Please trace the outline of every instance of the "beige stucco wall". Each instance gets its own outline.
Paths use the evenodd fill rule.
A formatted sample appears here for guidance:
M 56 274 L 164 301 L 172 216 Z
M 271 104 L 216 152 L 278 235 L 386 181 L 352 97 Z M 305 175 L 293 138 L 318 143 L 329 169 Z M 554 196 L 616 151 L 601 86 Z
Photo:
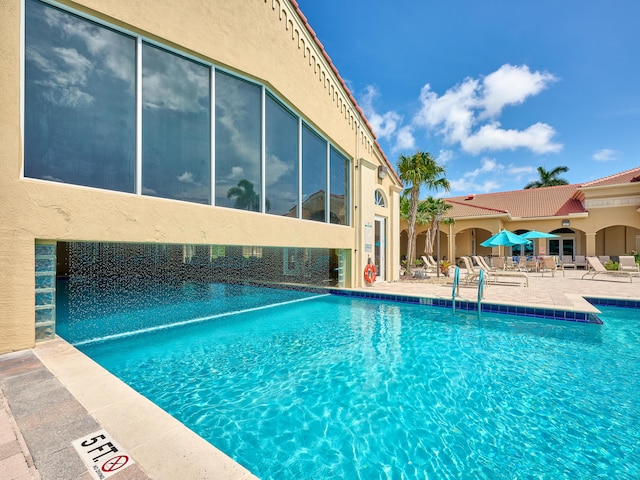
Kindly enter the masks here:
M 66 3 L 79 11 L 116 25 L 257 80 L 269 87 L 352 159 L 352 198 L 360 198 L 365 215 L 351 210 L 352 226 L 348 227 L 162 199 L 20 178 L 22 160 L 20 0 L 5 0 L 0 11 L 0 229 L 0 270 L 3 280 L 0 284 L 0 353 L 32 347 L 34 342 L 34 244 L 36 239 L 89 241 L 186 243 L 332 248 L 363 251 L 358 246 L 363 219 L 373 216 L 373 191 L 380 183 L 368 173 L 362 179 L 355 166 L 360 158 L 376 167 L 383 162 L 372 136 L 340 87 L 315 45 L 311 44 L 297 17 L 292 17 L 290 4 L 269 0 L 233 2 L 222 0 L 146 0 L 133 2 L 122 0 L 87 0 Z M 390 175 L 380 184 L 393 200 L 390 210 L 393 225 L 397 225 L 397 181 Z M 361 268 L 362 257 L 349 254 L 352 271 Z M 397 237 L 390 237 L 389 257 L 398 251 Z M 360 285 L 361 275 L 349 274 L 350 286 Z M 359 188 L 358 197 L 353 196 L 355 188 Z

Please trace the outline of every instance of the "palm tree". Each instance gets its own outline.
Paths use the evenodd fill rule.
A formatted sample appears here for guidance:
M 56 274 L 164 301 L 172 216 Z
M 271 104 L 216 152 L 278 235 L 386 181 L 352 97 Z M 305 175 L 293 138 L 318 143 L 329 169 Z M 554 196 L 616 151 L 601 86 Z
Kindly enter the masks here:
M 430 196 L 420 204 L 424 205 L 424 209 L 428 212 L 429 220 L 429 228 L 427 231 L 427 238 L 425 244 L 425 252 L 433 255 L 434 251 L 434 240 L 436 240 L 437 230 L 437 215 L 438 211 L 442 215 L 452 208 L 452 205 L 448 204 L 442 199 L 436 199 Z M 442 217 L 440 222 L 444 224 L 455 223 L 454 220 Z
M 564 166 L 560 166 L 550 171 L 545 170 L 544 168 L 539 166 L 537 170 L 540 176 L 540 179 L 529 183 L 523 188 L 525 189 L 538 188 L 545 187 L 563 185 L 567 185 L 569 182 L 563 178 L 559 178 L 558 175 L 562 173 L 566 173 L 568 171 L 568 167 Z
M 437 163 L 429 152 L 418 152 L 411 156 L 400 155 L 397 166 L 400 178 L 406 186 L 402 196 L 408 196 L 410 202 L 408 216 L 408 241 L 407 264 L 408 270 L 414 264 L 415 256 L 416 228 L 420 190 L 422 186 L 435 191 L 442 189 L 446 191 L 450 191 L 450 183 L 445 177 L 445 168 Z
M 258 194 L 254 189 L 254 184 L 246 179 L 244 179 L 239 181 L 238 185 L 229 189 L 227 193 L 227 198 L 236 197 L 234 203 L 234 207 L 240 209 L 254 211 L 260 211 L 260 199 Z

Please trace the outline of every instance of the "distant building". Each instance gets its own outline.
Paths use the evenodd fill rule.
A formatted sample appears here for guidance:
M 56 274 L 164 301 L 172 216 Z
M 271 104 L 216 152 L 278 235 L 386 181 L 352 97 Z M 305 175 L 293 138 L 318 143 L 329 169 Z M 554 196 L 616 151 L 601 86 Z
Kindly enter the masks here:
M 557 256 L 617 256 L 640 250 L 640 167 L 589 182 L 562 186 L 450 197 L 444 200 L 452 207 L 444 216 L 452 218 L 456 221 L 449 225 L 441 225 L 441 255 L 450 258 L 468 255 L 499 255 L 498 248 L 488 248 L 479 245 L 493 234 L 504 228 L 519 233 L 533 230 L 556 234 L 559 238 L 541 239 L 534 242 L 539 250 L 534 252 L 534 245 L 525 247 L 524 255 L 543 254 Z M 418 252 L 423 251 L 426 227 L 418 227 Z M 406 222 L 402 222 L 401 251 L 405 255 L 407 245 Z M 506 248 L 507 254 L 521 254 L 520 247 Z

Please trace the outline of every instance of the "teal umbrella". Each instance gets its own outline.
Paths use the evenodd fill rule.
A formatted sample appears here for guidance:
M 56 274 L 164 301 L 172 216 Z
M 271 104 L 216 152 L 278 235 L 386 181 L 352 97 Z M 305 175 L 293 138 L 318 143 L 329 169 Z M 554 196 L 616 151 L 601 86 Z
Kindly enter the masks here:
M 531 241 L 525 238 L 510 231 L 506 230 L 502 230 L 480 244 L 481 246 L 488 247 L 510 246 L 526 244 L 531 243 Z
M 552 238 L 557 238 L 560 236 L 559 235 L 532 230 L 520 235 L 522 237 L 527 239 Z M 534 254 L 535 256 L 535 251 L 540 249 L 534 249 Z
M 532 230 L 527 232 L 520 235 L 522 237 L 526 239 L 548 238 L 557 238 L 560 236 L 559 235 Z

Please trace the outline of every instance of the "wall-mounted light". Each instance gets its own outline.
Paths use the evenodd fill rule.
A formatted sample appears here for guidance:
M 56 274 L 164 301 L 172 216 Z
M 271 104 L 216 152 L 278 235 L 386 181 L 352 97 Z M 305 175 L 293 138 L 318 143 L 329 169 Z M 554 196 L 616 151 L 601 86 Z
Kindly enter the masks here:
M 389 169 L 385 166 L 382 166 L 382 165 L 378 167 L 378 177 L 379 179 L 383 179 L 387 176 L 388 170 Z
M 570 220 L 562 220 L 562 225 L 563 227 L 567 227 L 570 226 Z

